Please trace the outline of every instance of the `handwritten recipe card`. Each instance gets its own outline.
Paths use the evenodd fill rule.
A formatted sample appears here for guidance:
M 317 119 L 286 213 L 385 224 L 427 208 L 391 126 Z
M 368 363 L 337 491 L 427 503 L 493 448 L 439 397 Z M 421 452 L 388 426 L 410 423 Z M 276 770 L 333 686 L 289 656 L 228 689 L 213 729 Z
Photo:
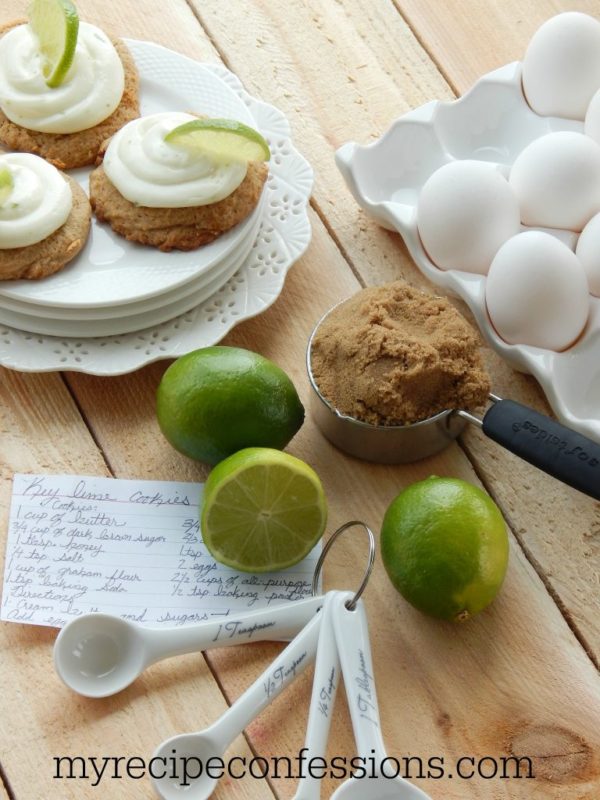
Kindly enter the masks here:
M 201 540 L 198 511 L 203 484 L 154 481 L 140 481 L 66 475 L 14 475 L 5 564 L 5 572 L 0 619 L 7 621 L 61 627 L 74 617 L 96 610 L 144 623 L 171 626 L 200 621 L 286 601 L 294 601 L 310 595 L 313 570 L 320 551 L 320 544 L 302 562 L 285 572 L 256 575 L 237 572 L 214 561 Z

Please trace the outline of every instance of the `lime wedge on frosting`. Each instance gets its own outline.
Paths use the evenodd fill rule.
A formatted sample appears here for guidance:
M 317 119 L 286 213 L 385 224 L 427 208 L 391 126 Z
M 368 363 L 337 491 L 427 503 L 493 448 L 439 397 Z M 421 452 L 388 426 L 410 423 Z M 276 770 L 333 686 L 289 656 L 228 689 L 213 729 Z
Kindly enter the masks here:
M 216 160 L 224 162 L 231 162 L 268 161 L 270 157 L 270 151 L 267 142 L 259 132 L 248 126 L 235 120 L 221 119 L 196 119 L 183 124 L 170 131 L 165 137 L 165 141 L 171 144 L 192 149 L 200 150 Z
M 13 174 L 7 166 L 0 166 L 0 208 L 6 201 L 12 192 L 14 185 Z
M 54 89 L 62 84 L 73 62 L 76 48 L 79 24 L 79 19 L 77 11 L 71 0 L 33 0 L 29 7 L 28 15 L 30 27 L 38 38 L 40 50 L 44 61 L 43 68 L 47 86 Z

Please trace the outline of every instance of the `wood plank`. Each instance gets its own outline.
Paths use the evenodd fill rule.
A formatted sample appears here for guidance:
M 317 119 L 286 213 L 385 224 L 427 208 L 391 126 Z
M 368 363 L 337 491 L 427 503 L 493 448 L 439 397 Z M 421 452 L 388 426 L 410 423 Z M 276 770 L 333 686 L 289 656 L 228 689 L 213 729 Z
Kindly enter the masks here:
M 505 64 L 522 59 L 529 40 L 538 27 L 550 17 L 563 11 L 577 11 L 590 14 L 600 19 L 600 2 L 596 0 L 538 0 L 534 3 L 525 4 L 517 0 L 469 0 L 465 2 L 450 2 L 442 5 L 414 0 L 393 0 L 398 8 L 429 54 L 442 71 L 458 94 L 462 94 L 483 74 Z
M 198 654 L 154 666 L 132 688 L 110 700 L 98 702 L 78 697 L 60 683 L 52 666 L 52 645 L 57 631 L 53 629 L 27 625 L 7 624 L 0 625 L 0 681 L 5 688 L 0 726 L 1 757 L 8 784 L 17 800 L 85 798 L 98 795 L 90 780 L 53 780 L 55 756 L 149 756 L 160 741 L 170 734 L 208 724 L 226 709 L 225 701 L 203 657 Z M 6 531 L 13 472 L 42 472 L 105 475 L 110 474 L 60 375 L 27 375 L 1 370 L 0 381 L 0 523 Z M 273 797 L 269 789 L 252 781 L 242 781 L 222 787 L 216 797 L 234 796 L 241 799 Z M 146 798 L 150 792 L 146 781 L 127 781 L 126 798 Z M 235 752 L 250 755 L 244 739 L 235 742 Z M 111 781 L 106 781 L 104 790 L 110 790 Z
M 518 546 L 513 547 L 508 583 L 495 607 L 472 625 L 460 629 L 430 621 L 410 609 L 393 591 L 379 562 L 367 595 L 378 685 L 383 707 L 383 723 L 392 755 L 445 756 L 449 762 L 460 756 L 508 755 L 515 741 L 536 749 L 538 774 L 549 779 L 548 763 L 552 763 L 555 786 L 540 778 L 534 795 L 531 781 L 512 781 L 511 797 L 559 798 L 568 786 L 583 790 L 579 797 L 591 800 L 600 785 L 600 779 L 585 758 L 574 766 L 566 755 L 546 763 L 550 745 L 559 742 L 557 753 L 568 754 L 579 741 L 587 753 L 599 748 L 595 722 L 600 721 L 600 703 L 596 703 L 597 675 Z M 255 348 L 284 367 L 297 383 L 304 403 L 309 397 L 303 362 L 304 346 L 313 323 L 323 310 L 358 287 L 332 241 L 314 213 L 311 251 L 291 270 L 283 295 L 268 312 L 237 327 L 225 342 Z M 206 470 L 169 449 L 154 420 L 154 391 L 165 365 L 157 365 L 133 375 L 111 380 L 110 402 L 100 409 L 97 405 L 106 383 L 102 379 L 72 374 L 68 379 L 117 473 L 155 478 L 201 478 Z M 342 456 L 323 440 L 309 418 L 289 448 L 291 452 L 311 462 L 323 479 L 330 506 L 330 530 L 350 518 L 364 518 L 378 529 L 386 506 L 400 488 L 431 474 L 453 474 L 478 482 L 467 459 L 457 445 L 427 461 L 404 467 L 377 467 Z M 302 746 L 311 678 L 305 675 L 248 729 L 253 751 L 269 757 L 296 754 Z M 230 700 L 236 698 L 277 652 L 278 644 L 256 644 L 251 647 L 209 652 L 209 660 Z M 346 587 L 355 583 L 366 553 L 361 538 L 350 537 L 326 566 L 326 587 Z M 502 782 L 448 780 L 422 783 L 434 798 L 504 797 Z M 353 756 L 354 750 L 348 717 L 342 703 L 332 733 L 331 754 Z M 279 796 L 292 797 L 295 789 L 292 781 L 275 781 Z M 335 782 L 327 782 L 325 795 L 334 790 Z
M 147 759 L 161 740 L 176 733 L 208 725 L 228 707 L 202 655 L 192 655 L 153 666 L 132 688 L 112 699 L 97 702 L 77 697 L 59 682 L 52 665 L 52 646 L 56 630 L 25 625 L 5 624 L 0 627 L 0 681 L 5 688 L 0 724 L 1 758 L 6 777 L 16 800 L 59 800 L 93 798 L 102 790 L 107 797 L 147 798 L 153 795 L 147 780 L 104 780 L 102 788 L 91 786 L 92 780 L 54 780 L 54 756 L 141 756 Z M 107 468 L 59 375 L 22 375 L 4 370 L 0 374 L 0 522 L 6 531 L 12 474 L 17 471 L 107 475 Z M 177 38 L 177 50 L 203 60 L 216 60 L 208 39 L 198 37 L 198 24 L 185 2 L 170 2 L 168 12 L 159 0 L 149 0 L 142 5 L 115 1 L 100 4 L 84 0 L 77 0 L 81 17 L 119 35 L 150 39 L 168 46 Z M 268 785 L 250 779 L 223 782 L 213 796 L 251 800 L 261 800 L 274 797 Z M 0 14 L 0 23 L 23 15 L 22 1 L 4 0 Z M 242 736 L 233 744 L 233 752 L 252 757 L 246 742 Z M 104 382 L 95 407 L 102 407 L 108 383 Z M 135 476 L 144 478 L 140 461 Z M 143 435 L 135 445 L 142 453 Z
M 10 787 L 4 781 L 3 777 L 0 774 L 0 800 L 14 800 L 10 796 L 8 792 Z
M 600 597 L 594 588 L 599 582 L 600 531 L 600 505 L 543 476 L 536 470 L 522 466 L 516 458 L 491 446 L 480 436 L 471 432 L 465 437 L 466 447 L 480 475 L 511 522 L 523 547 L 598 663 L 600 648 Z M 562 11 L 580 11 L 600 18 L 600 1 L 543 0 L 524 6 L 518 0 L 440 4 L 421 3 L 416 0 L 395 0 L 397 6 L 423 44 L 460 95 L 465 92 L 482 74 L 512 61 L 521 60 L 532 35 L 545 20 Z M 514 391 L 514 373 L 496 357 L 493 371 L 496 391 L 502 396 L 513 397 L 548 413 L 549 409 L 533 379 L 520 376 L 518 390 Z
M 391 2 L 365 4 L 355 0 L 282 5 L 276 2 L 244 3 L 232 2 L 225 16 L 217 0 L 193 2 L 199 17 L 228 64 L 236 71 L 248 88 L 277 105 L 289 116 L 297 143 L 316 168 L 314 203 L 350 264 L 365 283 L 378 284 L 402 276 L 424 288 L 428 284 L 415 267 L 399 237 L 378 227 L 358 209 L 333 162 L 333 150 L 347 140 L 365 141 L 384 132 L 392 121 L 406 110 L 434 98 L 451 98 L 451 90 Z M 467 431 L 462 440 L 486 486 L 504 510 L 527 553 L 597 663 L 600 652 L 600 604 L 597 555 L 600 506 L 502 450 L 475 431 Z M 523 49 L 512 45 L 523 27 L 523 6 L 516 1 L 507 4 L 464 1 L 444 5 L 414 1 L 409 5 L 415 19 L 419 8 L 430 27 L 417 32 L 424 37 L 433 28 L 448 39 L 445 50 L 435 38 L 430 49 L 440 46 L 442 70 L 455 74 L 472 46 L 487 59 L 486 68 L 510 61 Z M 534 378 L 516 373 L 489 349 L 486 357 L 496 392 L 549 413 L 548 406 Z M 445 67 L 451 42 L 455 42 L 453 60 Z M 535 10 L 528 34 L 536 27 L 540 13 Z M 559 3 L 544 2 L 534 7 L 559 7 Z M 501 24 L 502 35 L 494 35 L 494 24 Z
M 391 752 L 453 755 L 507 753 L 511 743 L 521 738 L 520 752 L 526 748 L 538 757 L 545 778 L 527 787 L 478 781 L 460 782 L 445 781 L 425 784 L 433 797 L 520 797 L 559 798 L 569 785 L 572 796 L 590 800 L 598 794 L 597 764 L 592 750 L 597 749 L 598 713 L 596 675 L 518 547 L 514 549 L 507 586 L 495 607 L 470 627 L 458 629 L 432 622 L 413 612 L 394 594 L 379 564 L 367 597 L 372 621 L 377 677 Z M 107 381 L 70 375 L 71 383 L 117 475 L 164 476 L 202 476 L 203 470 L 167 450 L 153 421 L 153 391 L 163 367 L 154 367 L 128 378 Z M 315 219 L 315 240 L 309 254 L 292 271 L 283 297 L 268 313 L 240 327 L 228 341 L 252 347 L 279 361 L 297 380 L 301 380 L 303 347 L 307 332 L 321 310 L 356 287 L 341 257 Z M 408 468 L 371 467 L 341 456 L 321 439 L 308 422 L 291 449 L 314 464 L 326 482 L 332 506 L 332 527 L 352 514 L 366 514 L 377 528 L 386 504 L 402 486 L 433 471 L 476 479 L 457 447 L 423 464 Z M 278 754 L 292 753 L 301 745 L 308 680 L 301 682 L 250 730 L 254 747 L 266 753 L 276 740 Z M 248 647 L 210 655 L 228 694 L 233 697 L 265 666 L 277 645 Z M 153 685 L 133 688 L 130 711 L 110 721 L 110 704 L 101 704 L 111 726 L 95 733 L 100 749 L 107 730 L 119 729 L 116 750 L 144 725 L 166 736 L 167 714 L 159 712 L 155 723 L 141 705 L 155 702 L 157 686 Z M 183 678 L 181 706 L 170 704 L 178 729 L 193 716 L 195 728 L 204 712 L 199 685 L 181 675 L 182 661 L 176 662 L 177 678 Z M 353 574 L 364 548 L 354 540 L 340 550 L 326 571 L 328 585 L 342 585 Z M 353 754 L 346 716 L 337 718 L 333 736 L 337 752 Z M 88 711 L 64 696 L 59 720 L 67 707 L 69 715 L 78 720 L 83 741 Z M 257 12 L 253 4 L 231 5 L 229 23 L 243 12 L 249 29 Z M 291 796 L 294 786 L 287 784 L 279 790 L 283 796 Z M 131 403 L 137 403 L 137 422 L 129 431 L 126 426 L 135 422 Z M 304 51 L 317 52 L 321 43 L 305 45 Z M 315 90 L 313 84 L 305 85 L 301 98 Z M 390 237 L 389 254 L 396 253 L 395 241 Z M 241 77 L 250 86 L 247 66 Z M 30 746 L 36 753 L 42 745 L 37 741 Z M 399 674 L 402 678 L 402 692 L 398 698 Z M 306 399 L 306 382 L 302 383 L 302 396 Z M 45 725 L 46 717 L 32 725 Z M 550 776 L 546 762 L 554 765 Z M 147 700 L 144 689 L 153 689 Z

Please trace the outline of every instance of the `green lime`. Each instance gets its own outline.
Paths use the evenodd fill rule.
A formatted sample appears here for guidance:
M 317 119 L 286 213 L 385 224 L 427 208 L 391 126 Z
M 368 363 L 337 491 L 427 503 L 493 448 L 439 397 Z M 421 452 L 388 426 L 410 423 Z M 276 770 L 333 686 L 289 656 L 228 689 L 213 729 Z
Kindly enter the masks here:
M 54 89 L 62 84 L 74 60 L 77 42 L 79 23 L 79 18 L 75 5 L 69 0 L 33 0 L 29 6 L 28 13 L 29 24 L 38 39 L 40 50 L 44 60 L 43 70 L 47 86 Z
M 12 173 L 8 167 L 3 165 L 4 166 L 0 166 L 0 206 L 2 206 L 11 194 L 14 187 L 14 181 Z
M 394 586 L 413 606 L 430 615 L 452 621 L 464 621 L 481 611 L 492 601 L 500 589 L 507 569 L 508 553 L 508 540 L 506 528 L 501 512 L 491 498 L 482 490 L 462 479 L 431 477 L 410 486 L 398 495 L 388 508 L 382 525 L 381 544 L 383 563 Z
M 244 124 L 234 120 L 224 119 L 208 119 L 200 118 L 182 124 L 171 131 L 165 137 L 165 141 L 178 146 L 194 149 L 202 150 L 216 160 L 225 162 L 238 161 L 244 162 L 255 161 L 268 161 L 270 157 L 270 150 L 266 141 L 259 132 Z
M 327 506 L 321 482 L 313 469 L 304 462 L 286 453 L 268 448 L 248 448 L 238 452 L 221 462 L 212 470 L 205 484 L 201 509 L 201 525 L 203 542 L 216 560 L 238 570 L 250 572 L 278 571 L 292 566 L 304 558 L 313 548 L 324 532 L 327 515 Z
M 259 354 L 236 347 L 216 346 L 194 351 L 176 360 L 164 374 L 157 391 L 157 412 L 160 428 L 168 440 L 177 450 L 199 461 L 215 464 L 240 449 L 255 446 L 283 449 L 303 424 L 304 409 L 292 381 L 281 368 Z

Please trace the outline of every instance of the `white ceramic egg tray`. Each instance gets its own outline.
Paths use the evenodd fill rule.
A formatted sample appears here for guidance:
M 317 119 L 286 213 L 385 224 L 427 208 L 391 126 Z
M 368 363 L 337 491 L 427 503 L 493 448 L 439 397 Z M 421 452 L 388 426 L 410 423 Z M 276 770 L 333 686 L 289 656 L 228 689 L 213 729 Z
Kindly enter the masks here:
M 561 353 L 524 345 L 510 345 L 499 338 L 490 321 L 485 304 L 485 276 L 459 271 L 443 271 L 431 262 L 422 246 L 417 228 L 417 201 L 422 186 L 433 172 L 452 160 L 473 159 L 501 164 L 508 170 L 518 155 L 530 142 L 550 132 L 564 130 L 583 132 L 583 123 L 555 117 L 541 117 L 531 110 L 522 91 L 520 62 L 515 62 L 483 76 L 464 97 L 449 102 L 433 101 L 400 117 L 381 138 L 364 147 L 350 141 L 336 152 L 336 162 L 358 204 L 383 227 L 400 233 L 418 267 L 432 282 L 459 296 L 467 303 L 488 343 L 516 369 L 533 375 L 541 385 L 554 411 L 561 422 L 600 442 L 600 300 L 591 296 L 591 314 L 583 335 L 573 347 Z M 551 231 L 574 250 L 578 234 L 557 229 Z

